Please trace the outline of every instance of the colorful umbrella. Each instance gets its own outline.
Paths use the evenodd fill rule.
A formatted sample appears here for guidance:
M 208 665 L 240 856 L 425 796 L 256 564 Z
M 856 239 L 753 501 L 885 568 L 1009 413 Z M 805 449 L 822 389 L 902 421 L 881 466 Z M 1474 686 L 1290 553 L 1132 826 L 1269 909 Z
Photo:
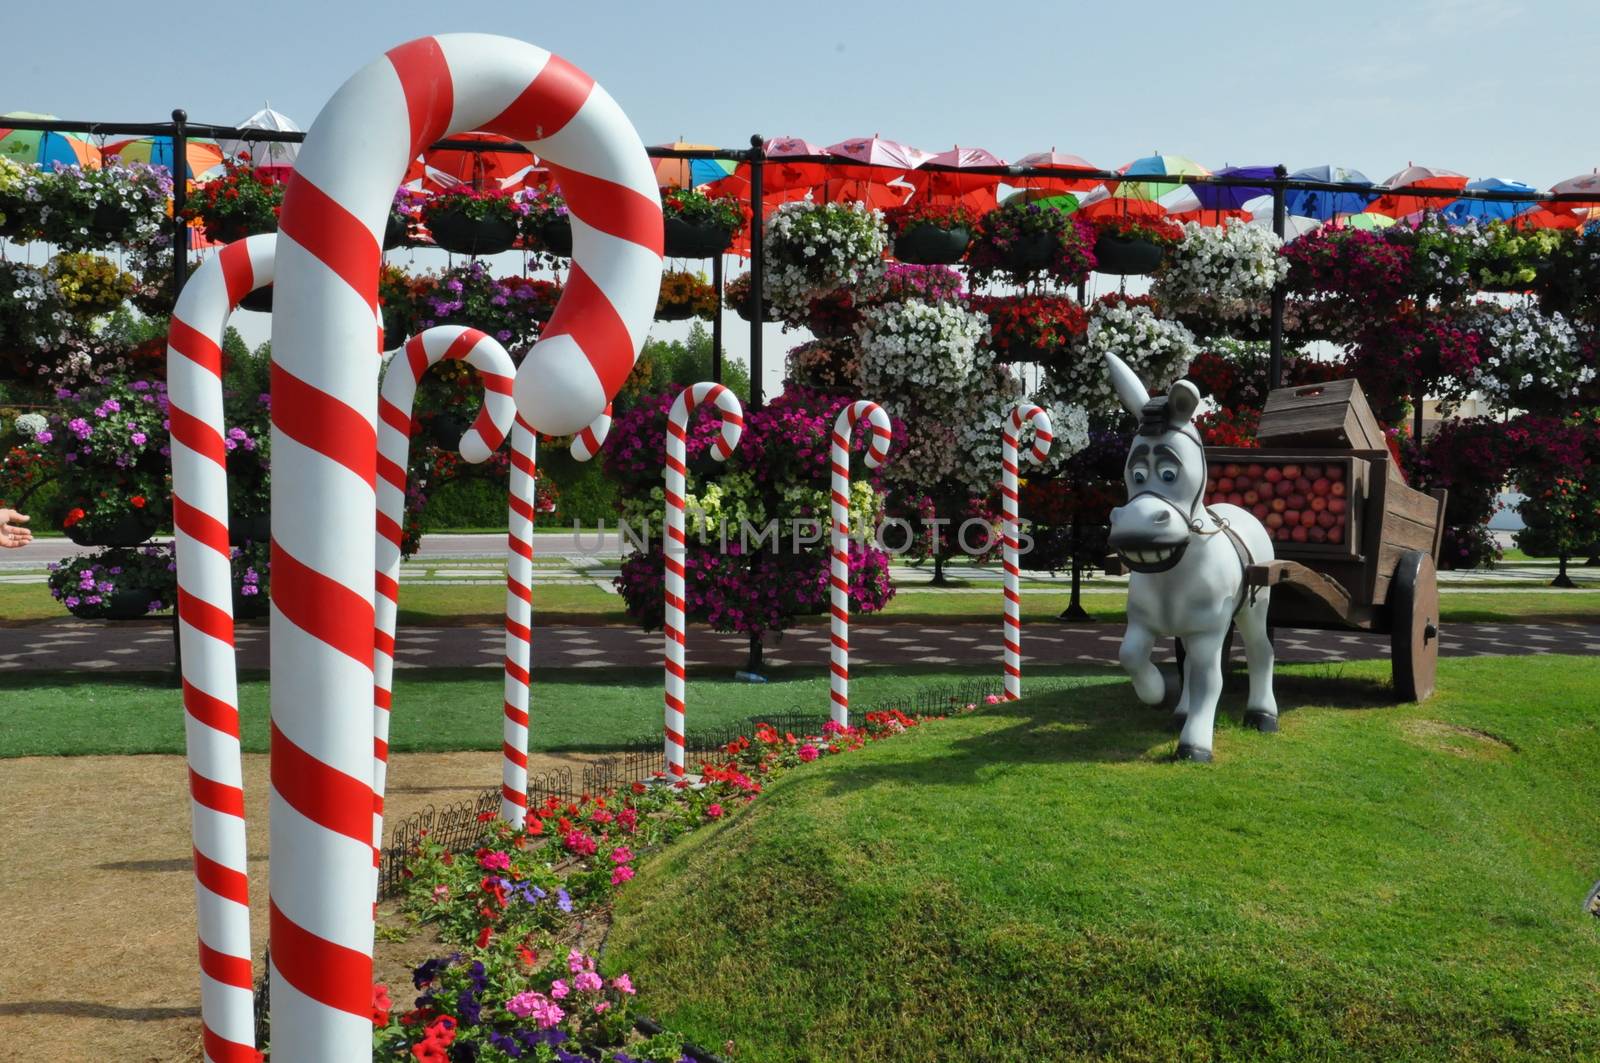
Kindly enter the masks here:
M 1007 194 L 1001 202 L 1007 205 L 1018 203 L 1033 203 L 1043 207 L 1053 207 L 1067 213 L 1078 210 L 1080 205 L 1079 198 L 1074 194 L 1043 189 L 1019 189 Z
M 1059 153 L 1052 147 L 1049 151 L 1032 153 L 1016 160 L 1015 165 L 1023 168 L 1065 171 L 1060 175 L 1034 176 L 1018 178 L 1014 181 L 1015 187 L 1052 190 L 1066 192 L 1087 192 L 1102 182 L 1097 178 L 1071 175 L 1071 171 L 1094 170 L 1100 169 L 1078 155 Z
M 1338 215 L 1358 213 L 1365 210 L 1375 196 L 1370 193 L 1355 191 L 1332 191 L 1287 189 L 1284 195 L 1287 214 L 1325 221 L 1331 220 Z M 1371 187 L 1372 181 L 1359 171 L 1341 166 L 1324 165 L 1295 171 L 1288 176 L 1290 180 L 1314 181 L 1327 183 L 1350 184 Z
M 1150 156 L 1137 159 L 1119 168 L 1117 172 L 1126 175 L 1178 176 L 1183 175 L 1207 175 L 1211 172 L 1192 160 L 1183 157 L 1155 154 Z M 1109 191 L 1112 197 L 1132 200 L 1157 201 L 1163 196 L 1183 186 L 1181 182 L 1165 182 L 1140 181 L 1136 182 L 1120 182 Z
M 1361 230 L 1376 230 L 1390 227 L 1396 224 L 1396 218 L 1388 215 L 1371 212 L 1362 212 L 1350 214 L 1340 215 L 1334 220 L 1334 224 L 1339 227 Z
M 106 158 L 115 158 L 123 163 L 142 163 L 167 169 L 169 173 L 174 173 L 172 137 L 158 136 L 130 139 L 108 144 L 104 150 Z M 186 142 L 184 179 L 203 180 L 221 172 L 224 161 L 223 151 L 216 141 L 207 138 L 189 137 Z
M 904 203 L 912 189 L 903 176 L 932 157 L 931 153 L 897 142 L 885 139 L 876 134 L 870 137 L 856 138 L 828 146 L 825 150 L 827 154 L 854 162 L 829 166 L 821 183 L 814 188 L 814 195 L 823 202 L 860 201 L 873 208 L 886 209 Z
M 101 164 L 101 151 L 81 134 L 70 132 L 50 132 L 4 128 L 4 118 L 53 120 L 56 116 L 18 111 L 0 115 L 0 154 L 22 165 L 37 165 L 48 168 L 55 164 L 97 167 Z
M 827 168 L 823 163 L 785 160 L 825 156 L 827 149 L 801 138 L 791 137 L 779 137 L 766 140 L 763 148 L 768 159 L 763 167 L 763 198 L 769 205 L 803 198 L 813 185 L 820 183 L 826 176 Z M 709 194 L 735 197 L 748 200 L 750 183 L 750 168 L 748 163 L 739 163 L 730 175 L 707 185 L 705 191 Z
M 1564 180 L 1551 187 L 1549 191 L 1556 194 L 1592 194 L 1595 198 L 1591 201 L 1574 201 L 1566 205 L 1573 207 L 1600 206 L 1600 170 Z
M 1423 190 L 1438 190 L 1444 194 L 1432 196 L 1398 195 L 1387 193 L 1380 196 L 1366 208 L 1368 212 L 1387 215 L 1396 218 L 1420 211 L 1437 211 L 1454 201 L 1456 197 L 1450 194 L 1460 190 L 1468 183 L 1465 175 L 1442 169 L 1411 164 L 1385 181 L 1384 185 L 1391 189 L 1407 188 Z
M 1192 197 L 1197 206 L 1191 209 L 1225 215 L 1243 216 L 1246 202 L 1270 194 L 1270 189 L 1264 185 L 1183 185 L 1180 190 Z M 1269 165 L 1225 167 L 1216 171 L 1212 176 L 1237 180 L 1266 181 L 1275 175 L 1275 167 Z M 1174 212 L 1174 204 L 1166 204 L 1170 214 Z M 1164 204 L 1168 197 L 1162 197 Z
M 996 190 L 1001 180 L 998 174 L 980 174 L 961 172 L 967 169 L 1005 167 L 1005 161 L 983 149 L 958 147 L 933 155 L 907 177 L 915 196 L 935 201 L 954 201 L 980 213 L 993 209 L 996 204 Z
M 1284 228 L 1283 239 L 1287 242 L 1320 228 L 1323 222 L 1315 218 L 1286 214 Z M 1273 224 L 1270 202 L 1263 210 L 1254 211 L 1250 217 L 1249 224 L 1271 229 Z
M 258 171 L 271 171 L 279 177 L 287 177 L 292 168 L 300 147 L 299 143 L 253 140 L 248 134 L 240 138 L 218 141 L 225 154 L 235 158 L 248 154 L 252 167 Z M 294 121 L 266 105 L 238 127 L 245 130 L 255 129 L 279 132 L 300 132 L 300 128 Z
M 662 187 L 696 188 L 730 176 L 736 168 L 734 160 L 657 158 L 653 160 L 658 184 Z M 661 146 L 677 150 L 704 150 L 715 149 L 715 145 L 686 143 L 680 140 L 671 144 Z
M 1459 199 L 1443 207 L 1440 215 L 1453 224 L 1463 224 L 1470 220 L 1479 222 L 1504 221 L 1536 209 L 1541 205 L 1533 200 L 1522 201 L 1498 200 Z M 1490 178 L 1468 182 L 1464 190 L 1474 191 L 1517 192 L 1533 194 L 1537 191 L 1531 186 L 1518 182 L 1510 182 L 1495 178 Z

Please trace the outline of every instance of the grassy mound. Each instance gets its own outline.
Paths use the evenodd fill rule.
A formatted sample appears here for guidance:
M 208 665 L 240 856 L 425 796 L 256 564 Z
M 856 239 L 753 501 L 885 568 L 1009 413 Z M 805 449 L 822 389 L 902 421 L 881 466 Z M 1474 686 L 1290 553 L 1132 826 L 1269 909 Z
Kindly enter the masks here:
M 733 1040 L 739 1060 L 1408 1059 L 1600 1058 L 1600 922 L 1580 910 L 1599 868 L 1600 660 L 1548 657 L 1444 661 L 1439 694 L 1424 707 L 1384 706 L 1385 662 L 1281 669 L 1282 734 L 1263 737 L 1238 726 L 1244 692 L 1229 687 L 1212 766 L 1170 763 L 1173 739 L 1116 675 L 940 723 L 789 776 L 742 814 L 654 856 L 619 902 L 607 962 L 632 971 L 662 1021 L 712 1046 Z

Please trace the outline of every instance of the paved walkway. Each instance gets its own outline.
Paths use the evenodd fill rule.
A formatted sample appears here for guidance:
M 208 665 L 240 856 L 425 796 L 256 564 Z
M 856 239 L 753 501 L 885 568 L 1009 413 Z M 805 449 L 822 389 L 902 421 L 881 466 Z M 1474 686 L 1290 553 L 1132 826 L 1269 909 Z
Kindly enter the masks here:
M 115 624 L 65 620 L 0 630 L 0 671 L 160 670 L 172 667 L 172 640 L 169 626 L 142 622 Z M 852 664 L 974 664 L 1000 661 L 997 624 L 957 623 L 941 626 L 857 623 L 851 629 Z M 536 668 L 650 667 L 660 664 L 661 635 L 618 626 L 561 626 L 534 629 L 533 662 Z M 1600 652 L 1600 624 L 1478 624 L 1445 626 L 1440 645 L 1443 656 L 1523 655 L 1556 653 L 1585 655 Z M 495 627 L 402 628 L 398 637 L 397 668 L 501 667 L 504 634 Z M 1068 624 L 1045 622 L 1025 625 L 1023 641 L 1025 660 L 1043 663 L 1114 663 L 1122 633 L 1121 624 Z M 1389 637 L 1357 632 L 1281 629 L 1276 634 L 1280 661 L 1310 662 L 1387 657 Z M 826 627 L 808 626 L 791 630 L 765 653 L 769 665 L 825 665 L 829 643 Z M 692 628 L 687 641 L 690 666 L 738 668 L 746 659 L 746 639 Z M 268 666 L 268 631 L 264 625 L 239 628 L 240 667 L 263 670 Z

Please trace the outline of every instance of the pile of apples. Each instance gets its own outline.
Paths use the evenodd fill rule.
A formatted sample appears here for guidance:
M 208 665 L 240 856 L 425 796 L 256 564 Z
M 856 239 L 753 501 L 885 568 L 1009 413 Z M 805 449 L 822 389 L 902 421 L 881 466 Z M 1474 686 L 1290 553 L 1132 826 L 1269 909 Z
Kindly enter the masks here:
M 1350 514 L 1344 466 L 1336 464 L 1294 463 L 1274 464 L 1258 463 L 1230 463 L 1211 469 L 1205 496 L 1206 505 L 1227 503 L 1245 508 L 1259 518 L 1275 540 L 1298 543 L 1343 544 L 1348 532 Z

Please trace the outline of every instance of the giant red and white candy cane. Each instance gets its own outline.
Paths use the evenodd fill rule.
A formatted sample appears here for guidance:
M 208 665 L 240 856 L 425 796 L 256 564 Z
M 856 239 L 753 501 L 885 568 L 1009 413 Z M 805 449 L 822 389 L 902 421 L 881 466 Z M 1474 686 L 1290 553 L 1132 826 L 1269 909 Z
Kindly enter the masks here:
M 503 764 L 501 815 L 509 823 L 519 828 L 526 820 L 531 661 L 533 547 L 537 478 L 536 435 L 519 416 L 513 426 L 510 474 L 504 684 Z M 577 461 L 590 461 L 603 443 L 611 427 L 611 408 L 609 404 L 603 414 L 575 437 L 569 451 Z
M 627 377 L 653 316 L 661 269 L 662 222 L 654 172 L 637 134 L 611 98 L 573 65 L 529 44 L 489 35 L 464 34 L 422 38 L 396 48 L 346 81 L 319 115 L 300 150 L 281 212 L 273 332 L 273 522 L 271 904 L 273 1054 L 297 1061 L 349 1061 L 370 1055 L 373 621 L 377 371 L 377 274 L 389 205 L 410 161 L 433 140 L 477 129 L 517 138 L 548 162 L 572 212 L 574 255 L 563 298 L 515 377 L 516 407 L 534 430 L 565 435 L 592 422 Z
M 444 360 L 462 360 L 476 369 L 484 387 L 484 399 L 476 419 L 460 441 L 459 450 L 464 460 L 476 464 L 486 460 L 503 442 L 515 417 L 511 394 L 515 368 L 512 358 L 497 341 L 480 331 L 459 326 L 438 326 L 413 337 L 388 356 L 388 369 L 383 378 L 379 402 L 376 533 L 373 720 L 373 857 L 375 869 L 381 847 L 400 571 L 414 397 L 421 377 L 433 365 Z
M 265 235 L 230 244 L 198 266 L 175 304 L 168 332 L 168 375 L 179 632 L 195 873 L 201 985 L 201 1014 L 205 1059 L 216 1063 L 254 1057 L 253 980 L 235 654 L 221 342 L 230 313 L 247 293 L 273 282 L 273 236 Z
M 1020 698 L 1021 630 L 1020 620 L 1019 535 L 1018 514 L 1019 440 L 1025 424 L 1031 422 L 1036 433 L 1029 457 L 1036 464 L 1042 464 L 1047 456 L 1053 439 L 1049 417 L 1042 408 L 1030 404 L 1019 404 L 1011 409 L 1002 422 L 1002 547 L 1004 574 L 1004 610 L 1003 623 L 1004 689 L 1006 701 Z
M 676 778 L 685 776 L 685 576 L 686 542 L 684 524 L 687 428 L 691 413 L 704 402 L 714 404 L 721 415 L 721 429 L 710 449 L 716 460 L 725 460 L 739 444 L 743 429 L 742 408 L 735 394 L 720 384 L 701 382 L 684 389 L 676 398 L 669 412 L 665 445 L 665 530 L 663 540 L 665 572 L 664 603 L 664 743 L 667 771 Z
M 865 463 L 870 468 L 876 468 L 886 456 L 892 438 L 890 418 L 875 402 L 855 401 L 841 411 L 834 422 L 830 452 L 831 474 L 830 497 L 831 526 L 830 541 L 830 611 L 831 615 L 830 718 L 842 727 L 849 725 L 849 517 L 850 495 L 849 457 L 853 428 L 863 418 L 868 424 L 869 439 Z

